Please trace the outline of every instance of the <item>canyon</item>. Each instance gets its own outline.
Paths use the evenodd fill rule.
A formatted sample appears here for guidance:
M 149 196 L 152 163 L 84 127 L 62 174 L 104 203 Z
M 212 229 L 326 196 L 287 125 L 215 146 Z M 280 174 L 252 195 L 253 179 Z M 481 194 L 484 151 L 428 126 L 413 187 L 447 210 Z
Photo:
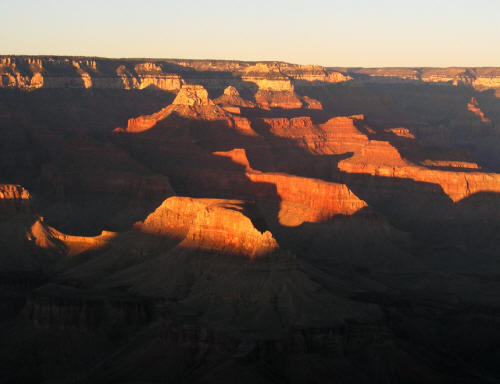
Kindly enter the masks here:
M 497 362 L 500 355 L 500 267 L 498 260 L 500 217 L 500 68 L 332 68 L 276 62 L 164 59 L 117 59 L 47 56 L 0 56 L 0 323 L 0 359 L 5 382 L 191 382 L 292 383 L 337 381 L 343 383 L 491 383 L 500 380 Z

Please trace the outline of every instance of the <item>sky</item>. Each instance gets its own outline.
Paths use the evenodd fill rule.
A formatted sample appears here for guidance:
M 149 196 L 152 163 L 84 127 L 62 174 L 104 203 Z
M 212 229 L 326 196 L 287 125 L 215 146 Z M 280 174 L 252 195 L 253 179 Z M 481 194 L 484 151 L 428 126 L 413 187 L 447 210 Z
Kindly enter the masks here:
M 318 64 L 326 66 L 372 67 L 389 66 L 421 67 L 426 66 L 500 66 L 500 0 L 416 0 L 412 1 L 400 0 L 311 0 L 307 1 L 287 0 L 206 0 L 134 0 L 0 0 L 0 54 L 101 56 L 106 57 L 222 59 L 255 60 L 278 60 L 303 64 Z

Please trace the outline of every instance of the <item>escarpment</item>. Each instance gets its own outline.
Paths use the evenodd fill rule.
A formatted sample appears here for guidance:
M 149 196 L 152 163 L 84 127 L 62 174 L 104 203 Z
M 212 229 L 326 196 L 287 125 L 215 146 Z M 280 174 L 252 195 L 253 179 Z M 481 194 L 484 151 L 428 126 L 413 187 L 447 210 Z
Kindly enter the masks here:
M 437 84 L 448 84 L 454 86 L 469 86 L 478 90 L 493 89 L 500 89 L 500 71 L 496 68 L 330 68 L 313 65 L 301 65 L 279 62 L 262 62 L 250 63 L 241 61 L 156 59 L 147 61 L 135 59 L 112 59 L 50 56 L 1 56 L 0 61 L 0 87 L 27 90 L 46 88 L 123 89 L 156 89 L 166 91 L 178 91 L 186 81 L 192 84 L 199 84 L 209 87 L 224 88 L 224 83 L 233 79 L 233 85 L 245 85 L 250 88 L 255 87 L 261 92 L 260 99 L 266 100 L 269 105 L 298 105 L 293 96 L 294 86 L 305 87 L 319 87 L 325 84 L 333 84 L 347 82 L 360 77 L 363 81 L 381 83 L 418 82 Z M 268 92 L 279 92 L 271 98 Z

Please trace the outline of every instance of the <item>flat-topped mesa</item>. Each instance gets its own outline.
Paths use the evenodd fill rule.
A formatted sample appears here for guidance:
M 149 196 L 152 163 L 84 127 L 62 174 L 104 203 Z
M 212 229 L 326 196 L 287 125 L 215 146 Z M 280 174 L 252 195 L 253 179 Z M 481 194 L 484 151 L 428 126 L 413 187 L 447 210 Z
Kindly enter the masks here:
M 30 212 L 31 208 L 31 196 L 28 190 L 23 187 L 19 185 L 9 184 L 0 184 L 0 214 L 14 214 L 22 212 Z
M 177 247 L 246 256 L 252 258 L 258 257 L 269 253 L 278 248 L 278 244 L 269 231 L 261 232 L 254 227 L 250 219 L 243 214 L 241 201 L 214 199 L 197 199 L 185 197 L 171 197 L 166 200 L 142 222 L 135 223 L 134 228 L 141 232 L 178 239 L 180 242 Z

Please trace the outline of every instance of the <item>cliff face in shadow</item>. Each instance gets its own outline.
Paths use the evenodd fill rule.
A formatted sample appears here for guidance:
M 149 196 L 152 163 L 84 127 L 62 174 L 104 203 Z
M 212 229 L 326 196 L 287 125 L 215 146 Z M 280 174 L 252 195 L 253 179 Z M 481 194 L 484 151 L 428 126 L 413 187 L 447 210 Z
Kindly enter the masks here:
M 500 104 L 496 96 L 498 69 L 337 69 L 272 62 L 24 57 L 3 56 L 0 61 L 0 283 L 1 359 L 5 382 L 255 382 L 292 383 L 336 381 L 344 383 L 436 382 L 483 383 L 498 382 L 499 332 L 500 162 L 498 155 Z

